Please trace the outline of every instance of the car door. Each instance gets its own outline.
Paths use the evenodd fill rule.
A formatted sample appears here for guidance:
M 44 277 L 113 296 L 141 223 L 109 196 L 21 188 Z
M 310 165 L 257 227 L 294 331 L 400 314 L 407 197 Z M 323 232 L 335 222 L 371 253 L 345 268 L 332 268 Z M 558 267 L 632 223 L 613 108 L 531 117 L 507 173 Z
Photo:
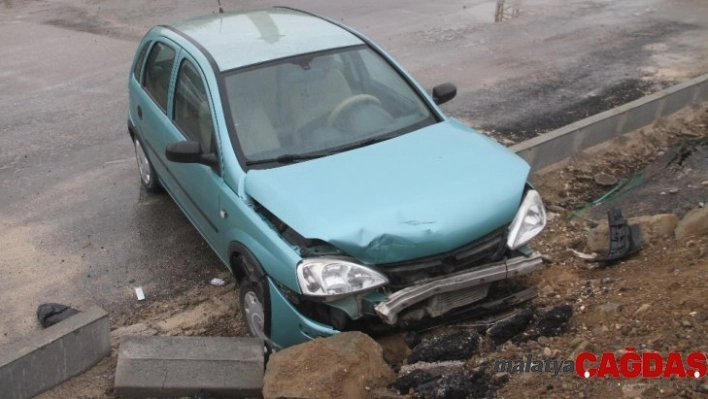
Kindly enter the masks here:
M 138 117 L 133 119 L 139 139 L 162 182 L 172 194 L 175 183 L 166 166 L 164 153 L 166 141 L 172 124 L 168 112 L 170 105 L 170 88 L 174 73 L 174 66 L 179 54 L 179 47 L 168 39 L 161 38 L 152 42 L 147 53 L 147 58 L 141 75 L 137 74 L 136 79 L 131 81 L 131 112 Z
M 177 70 L 172 90 L 172 108 L 169 114 L 172 122 L 166 132 L 165 141 L 159 144 L 163 151 L 171 143 L 187 140 L 199 142 L 203 153 L 215 155 L 219 159 L 214 167 L 196 163 L 181 163 L 166 161 L 167 168 L 172 176 L 179 191 L 183 194 L 182 203 L 184 210 L 201 233 L 214 248 L 219 248 L 221 244 L 219 230 L 222 218 L 219 206 L 220 190 L 223 183 L 220 168 L 220 152 L 215 128 L 213 103 L 210 89 L 205 82 L 204 74 L 192 57 L 183 50 L 176 65 Z

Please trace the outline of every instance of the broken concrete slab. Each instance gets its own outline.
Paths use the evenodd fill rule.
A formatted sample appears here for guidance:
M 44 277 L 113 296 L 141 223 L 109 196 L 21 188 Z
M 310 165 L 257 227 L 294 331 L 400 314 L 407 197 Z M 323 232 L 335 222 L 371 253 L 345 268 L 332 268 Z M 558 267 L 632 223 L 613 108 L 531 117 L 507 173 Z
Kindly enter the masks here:
M 76 314 L 69 318 L 14 343 L 4 345 L 0 351 L 0 399 L 22 399 L 35 396 L 85 371 L 110 354 L 110 329 L 108 315 L 102 308 L 92 307 L 86 311 Z
M 263 385 L 264 363 L 264 345 L 262 340 L 256 338 L 228 337 L 178 337 L 134 336 L 126 338 L 119 348 L 114 387 L 116 395 L 131 397 L 169 397 L 192 396 L 201 392 L 215 396 L 260 397 Z

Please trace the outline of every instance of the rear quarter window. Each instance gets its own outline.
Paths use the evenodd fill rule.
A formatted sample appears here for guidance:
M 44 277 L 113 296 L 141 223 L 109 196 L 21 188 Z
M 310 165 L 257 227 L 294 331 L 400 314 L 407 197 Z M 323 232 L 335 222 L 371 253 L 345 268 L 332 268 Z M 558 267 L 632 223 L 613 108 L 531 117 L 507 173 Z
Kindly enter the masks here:
M 150 51 L 146 61 L 143 79 L 143 86 L 162 110 L 166 112 L 170 79 L 174 65 L 176 54 L 175 50 L 169 46 L 157 41 Z
M 150 42 L 145 42 L 140 50 L 139 54 L 134 66 L 133 73 L 135 78 L 139 83 L 141 80 L 141 76 L 142 68 L 147 51 L 150 46 Z

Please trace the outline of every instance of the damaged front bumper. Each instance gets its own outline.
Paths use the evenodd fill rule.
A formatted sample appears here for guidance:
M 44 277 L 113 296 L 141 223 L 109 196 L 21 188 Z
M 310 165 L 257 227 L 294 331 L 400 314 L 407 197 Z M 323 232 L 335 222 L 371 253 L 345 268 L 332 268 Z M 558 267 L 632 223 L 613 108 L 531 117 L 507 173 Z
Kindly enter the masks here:
M 490 286 L 493 282 L 527 274 L 542 267 L 541 254 L 535 253 L 486 264 L 467 270 L 424 281 L 387 295 L 380 293 L 349 298 L 342 302 L 306 302 L 268 278 L 272 312 L 271 331 L 275 349 L 282 348 L 301 343 L 320 337 L 327 337 L 342 331 L 358 330 L 376 334 L 398 330 L 443 324 L 461 318 L 474 317 L 521 303 L 535 296 L 535 288 L 488 302 L 482 300 L 488 297 Z M 343 318 L 332 315 L 349 314 L 349 323 L 336 322 Z M 321 313 L 312 310 L 319 309 Z M 349 306 L 344 306 L 345 301 Z
M 535 252 L 529 256 L 521 256 L 490 264 L 480 268 L 451 275 L 402 289 L 388 296 L 387 300 L 378 304 L 375 308 L 376 312 L 383 321 L 390 325 L 395 325 L 399 320 L 399 316 L 403 314 L 410 308 L 427 300 L 427 303 L 404 315 L 413 319 L 419 319 L 425 317 L 437 317 L 453 309 L 473 303 L 486 297 L 490 283 L 501 280 L 530 273 L 542 267 L 542 259 L 540 253 Z

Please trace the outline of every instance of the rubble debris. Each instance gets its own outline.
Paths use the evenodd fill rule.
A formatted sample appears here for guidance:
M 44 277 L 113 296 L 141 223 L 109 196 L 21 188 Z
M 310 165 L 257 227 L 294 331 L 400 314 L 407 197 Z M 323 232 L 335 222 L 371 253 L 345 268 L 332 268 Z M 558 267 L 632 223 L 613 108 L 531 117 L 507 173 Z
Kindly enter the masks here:
M 422 369 L 418 369 L 410 372 L 404 375 L 398 377 L 394 385 L 397 390 L 402 394 L 408 394 L 410 390 L 431 382 L 441 377 L 439 376 L 435 376 L 427 371 Z
M 618 179 L 616 177 L 603 172 L 602 172 L 595 175 L 594 179 L 597 184 L 601 186 L 613 186 L 617 184 L 618 183 Z
M 451 361 L 443 361 L 430 363 L 428 362 L 419 362 L 411 364 L 402 365 L 398 374 L 400 377 L 417 370 L 423 370 L 434 376 L 438 376 L 458 371 L 465 367 L 465 362 L 461 360 L 455 360 Z
M 606 257 L 598 260 L 606 264 L 618 260 L 622 259 L 634 254 L 640 250 L 642 245 L 641 236 L 641 229 L 640 225 L 629 225 L 619 209 L 613 208 L 608 209 L 608 221 L 610 236 L 610 248 Z
M 395 374 L 384 360 L 381 347 L 365 333 L 351 331 L 340 333 L 328 338 L 320 338 L 273 353 L 269 358 L 264 379 L 263 398 L 288 398 L 312 398 L 369 397 L 369 391 L 395 382 Z
M 675 234 L 676 239 L 681 240 L 685 238 L 694 236 L 695 237 L 708 235 L 708 208 L 696 208 L 687 213 L 681 220 L 676 227 Z
M 437 399 L 458 398 L 491 398 L 496 396 L 496 391 L 500 389 L 508 380 L 508 375 L 499 377 L 492 375 L 489 369 L 480 367 L 472 371 L 465 369 L 443 377 L 432 383 L 422 385 L 415 389 L 414 397 L 419 398 L 433 398 Z
M 573 310 L 571 305 L 564 304 L 545 309 L 538 310 L 534 321 L 531 328 L 518 334 L 511 339 L 513 343 L 518 344 L 532 340 L 537 340 L 540 336 L 553 337 L 563 334 L 567 329 L 573 314 Z
M 486 334 L 492 341 L 495 345 L 499 345 L 509 340 L 527 327 L 531 321 L 534 315 L 532 309 L 524 309 L 508 317 L 500 320 L 488 329 L 486 330 Z
M 422 340 L 420 336 L 416 331 L 412 330 L 408 332 L 404 335 L 404 340 L 407 346 L 412 349 L 419 344 Z
M 223 279 L 215 277 L 210 280 L 210 284 L 214 286 L 222 286 L 226 285 L 227 282 Z
M 553 337 L 560 335 L 566 331 L 570 320 L 573 314 L 573 310 L 572 306 L 566 304 L 556 306 L 547 311 L 541 313 L 537 319 L 536 326 L 535 326 L 541 336 Z
M 141 301 L 145 299 L 145 295 L 143 290 L 142 287 L 135 287 L 135 291 L 138 301 Z
M 411 353 L 411 350 L 405 341 L 405 335 L 401 333 L 387 336 L 376 339 L 377 343 L 382 347 L 384 360 L 391 365 L 400 365 L 406 360 Z
M 459 330 L 449 334 L 444 334 L 422 342 L 413 348 L 413 352 L 408 359 L 409 364 L 421 361 L 432 362 L 450 360 L 463 360 L 468 358 L 479 351 L 479 343 L 480 339 L 479 334 L 473 331 Z
M 588 261 L 593 261 L 597 259 L 597 254 L 593 252 L 592 254 L 588 254 L 580 252 L 571 248 L 568 248 L 568 252 L 569 251 L 579 258 Z
M 63 304 L 53 303 L 46 303 L 38 306 L 37 311 L 37 317 L 42 327 L 47 328 L 76 314 L 80 313 L 80 311 Z

